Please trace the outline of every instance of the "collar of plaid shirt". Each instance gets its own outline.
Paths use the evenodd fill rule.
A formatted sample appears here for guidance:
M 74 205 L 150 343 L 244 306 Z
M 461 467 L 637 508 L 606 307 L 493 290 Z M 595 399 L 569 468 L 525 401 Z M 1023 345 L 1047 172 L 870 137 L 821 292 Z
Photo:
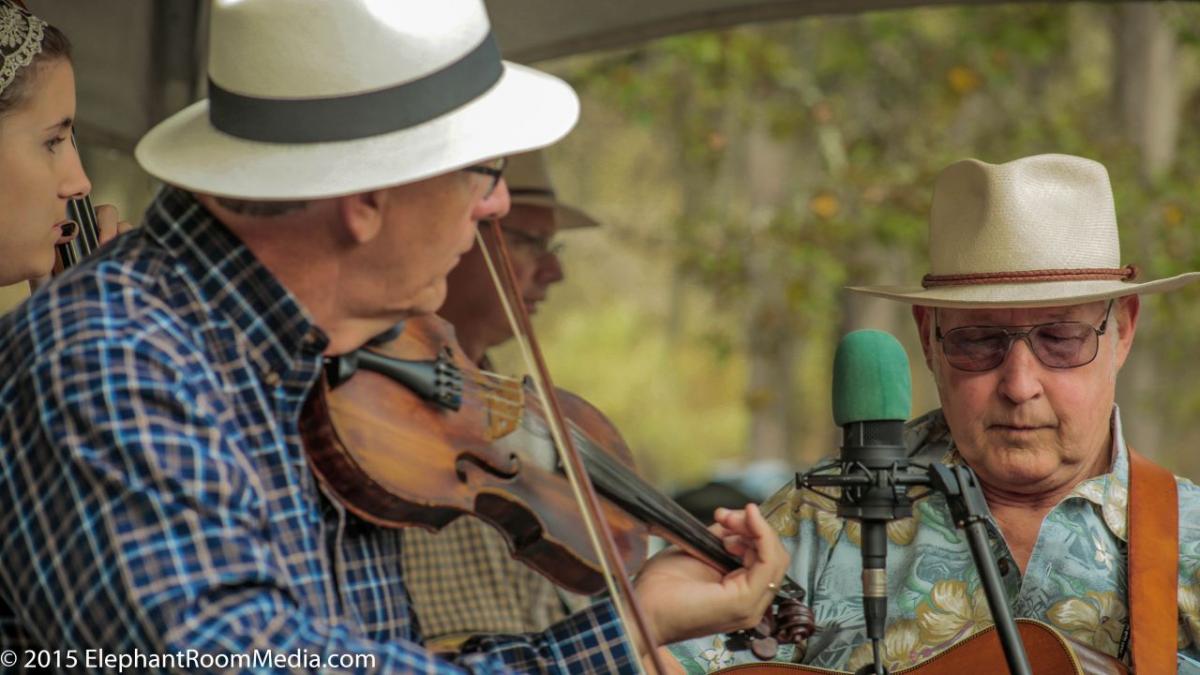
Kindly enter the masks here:
M 121 237 L 0 320 L 0 547 L 0 649 L 104 649 L 112 653 L 252 655 L 256 649 L 301 655 L 306 666 L 337 654 L 370 657 L 348 669 L 435 671 L 455 669 L 422 649 L 400 570 L 400 534 L 359 521 L 322 497 L 307 467 L 297 423 L 305 398 L 318 376 L 326 340 L 298 303 L 232 234 L 186 193 L 167 187 L 149 208 L 144 227 Z M 602 602 L 536 636 L 479 640 L 468 645 L 458 664 L 489 670 L 618 672 L 633 670 L 632 653 L 610 603 Z M 161 660 L 144 666 L 149 670 L 191 666 Z
M 322 352 L 328 344 L 328 338 L 312 322 L 309 315 L 297 301 L 226 227 L 209 214 L 189 192 L 166 188 L 151 206 L 145 226 L 146 233 L 176 265 L 176 273 L 195 285 L 195 302 L 204 306 L 209 321 L 227 321 L 249 346 L 250 362 L 261 376 L 272 379 L 272 373 L 285 381 L 294 379 L 307 388 L 314 381 L 313 356 Z

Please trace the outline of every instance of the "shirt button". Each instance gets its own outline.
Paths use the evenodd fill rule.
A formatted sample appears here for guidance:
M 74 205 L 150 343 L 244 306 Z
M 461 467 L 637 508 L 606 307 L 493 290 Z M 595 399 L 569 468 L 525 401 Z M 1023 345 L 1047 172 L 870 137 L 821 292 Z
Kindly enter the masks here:
M 1008 575 L 1010 571 L 1010 564 L 1008 558 L 1001 558 L 998 562 L 998 569 L 1000 574 L 1004 576 Z
M 269 371 L 264 375 L 264 380 L 267 385 L 271 387 L 276 387 L 280 385 L 281 379 L 278 374 L 273 371 Z

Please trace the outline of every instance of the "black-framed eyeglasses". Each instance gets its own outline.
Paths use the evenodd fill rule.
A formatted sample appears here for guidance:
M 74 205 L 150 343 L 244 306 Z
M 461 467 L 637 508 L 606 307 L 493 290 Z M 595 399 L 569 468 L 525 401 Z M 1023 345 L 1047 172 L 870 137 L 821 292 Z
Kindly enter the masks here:
M 565 247 L 563 242 L 555 240 L 553 236 L 536 236 L 512 227 L 506 227 L 502 225 L 501 229 L 510 242 L 513 248 L 525 248 L 531 251 L 539 258 L 547 254 L 556 256 L 561 254 Z
M 473 165 L 465 167 L 461 170 L 468 172 L 481 174 L 490 177 L 491 181 L 483 197 L 485 199 L 491 196 L 494 192 L 500 180 L 507 165 L 508 161 L 508 157 L 500 157 L 481 164 Z
M 952 329 L 942 335 L 935 308 L 935 334 L 950 365 L 959 370 L 977 372 L 992 370 L 1003 363 L 1016 340 L 1023 340 L 1039 361 L 1046 367 L 1060 369 L 1080 367 L 1092 362 L 1097 357 L 1100 336 L 1105 333 L 1113 304 L 1110 299 L 1099 327 L 1084 322 L 1070 321 L 1047 323 L 1029 326 L 965 326 Z M 1028 328 L 1025 330 L 1013 330 L 1013 328 Z

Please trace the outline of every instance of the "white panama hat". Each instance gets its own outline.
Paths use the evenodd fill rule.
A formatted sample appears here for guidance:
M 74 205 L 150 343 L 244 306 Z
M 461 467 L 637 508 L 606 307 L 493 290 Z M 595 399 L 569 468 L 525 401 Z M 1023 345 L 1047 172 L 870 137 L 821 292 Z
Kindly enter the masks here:
M 599 226 L 599 222 L 581 209 L 559 201 L 549 174 L 545 155 L 541 150 L 510 156 L 504 177 L 514 206 L 522 204 L 552 209 L 559 230 L 593 227 Z
M 850 291 L 931 307 L 1030 307 L 1071 305 L 1135 294 L 1170 291 L 1200 278 L 1200 273 L 1190 272 L 1165 279 L 1135 283 L 1136 271 L 1132 265 L 1121 266 L 1119 240 L 1112 190 L 1106 168 L 1093 160 L 1063 154 L 1044 154 L 996 165 L 969 158 L 952 164 L 939 175 L 935 184 L 929 231 L 930 271 L 920 286 L 877 286 L 849 287 Z
M 243 199 L 284 200 L 338 196 L 417 181 L 488 159 L 550 145 L 565 135 L 578 119 L 579 101 L 570 86 L 555 77 L 501 60 L 482 0 L 438 0 L 434 3 L 382 0 L 212 0 L 208 98 L 191 105 L 153 128 L 138 144 L 135 155 L 145 170 L 162 181 L 196 192 Z

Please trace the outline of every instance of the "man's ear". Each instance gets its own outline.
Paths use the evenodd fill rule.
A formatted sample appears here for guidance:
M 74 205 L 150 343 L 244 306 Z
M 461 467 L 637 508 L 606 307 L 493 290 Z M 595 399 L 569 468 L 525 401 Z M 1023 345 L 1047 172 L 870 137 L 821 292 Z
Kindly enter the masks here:
M 379 236 L 383 229 L 388 196 L 385 190 L 370 191 L 337 198 L 337 206 L 342 234 L 355 244 L 365 244 Z
M 933 368 L 932 363 L 931 326 L 933 319 L 933 309 L 915 304 L 912 308 L 912 314 L 915 321 L 927 368 L 932 372 Z
M 1122 367 L 1131 349 L 1136 329 L 1140 308 L 1140 299 L 1138 295 L 1130 295 L 1118 299 L 1113 318 L 1117 324 L 1117 366 L 1118 370 Z

